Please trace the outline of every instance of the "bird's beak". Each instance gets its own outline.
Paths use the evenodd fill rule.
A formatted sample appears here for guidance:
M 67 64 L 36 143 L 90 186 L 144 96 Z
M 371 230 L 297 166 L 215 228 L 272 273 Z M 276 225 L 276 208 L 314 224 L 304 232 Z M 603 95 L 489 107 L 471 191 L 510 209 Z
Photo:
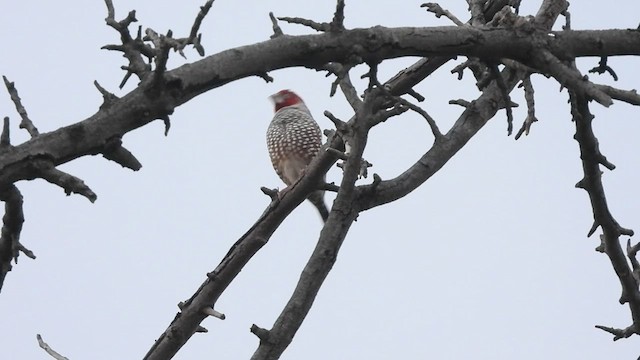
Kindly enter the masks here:
M 282 101 L 282 97 L 277 93 L 268 97 L 270 101 L 271 101 L 275 104 Z

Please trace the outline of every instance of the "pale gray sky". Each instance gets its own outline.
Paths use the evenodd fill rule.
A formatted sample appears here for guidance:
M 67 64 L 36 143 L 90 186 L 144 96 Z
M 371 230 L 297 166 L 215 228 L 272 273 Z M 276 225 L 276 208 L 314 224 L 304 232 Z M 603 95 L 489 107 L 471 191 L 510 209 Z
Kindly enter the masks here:
M 303 326 L 282 359 L 622 359 L 634 359 L 640 354 L 639 337 L 613 342 L 610 335 L 594 328 L 596 324 L 625 327 L 631 323 L 628 307 L 619 305 L 620 286 L 606 256 L 594 251 L 600 231 L 587 240 L 592 218 L 586 193 L 573 187 L 582 174 L 565 92 L 554 82 L 538 77 L 534 81 L 538 119 L 530 136 L 517 141 L 506 135 L 505 113 L 499 113 L 451 162 L 421 188 L 400 201 L 363 213 L 353 226 L 334 267 Z M 287 87 L 301 94 L 323 129 L 332 126 L 321 114 L 325 109 L 346 120 L 351 110 L 342 96 L 328 97 L 331 79 L 308 69 L 290 69 L 271 73 L 276 83 L 265 84 L 260 78 L 244 79 L 207 93 L 176 110 L 168 138 L 160 121 L 126 135 L 123 142 L 144 165 L 136 174 L 100 157 L 86 157 L 61 167 L 84 180 L 99 195 L 95 205 L 80 196 L 66 197 L 62 190 L 41 180 L 17 183 L 24 196 L 25 223 L 21 240 L 39 256 L 34 262 L 24 256 L 7 277 L 0 298 L 0 346 L 6 359 L 48 359 L 48 355 L 36 345 L 35 333 L 72 360 L 140 359 L 175 316 L 178 302 L 189 298 L 234 242 L 260 215 L 269 201 L 258 187 L 282 187 L 268 160 L 264 135 L 273 112 L 266 96 Z M 0 31 L 4 36 L 0 72 L 16 83 L 25 106 L 42 133 L 77 122 L 95 113 L 103 98 L 92 86 L 93 79 L 120 96 L 133 88 L 135 80 L 118 92 L 124 59 L 99 47 L 119 40 L 117 32 L 105 26 L 106 8 L 102 1 L 4 2 L 0 5 Z M 285 304 L 314 245 L 322 224 L 314 208 L 305 202 L 286 221 L 222 296 L 215 307 L 227 315 L 227 320 L 207 319 L 203 324 L 210 333 L 194 335 L 175 359 L 247 359 L 259 342 L 248 330 L 252 323 L 269 329 Z M 608 109 L 592 105 L 602 151 L 618 168 L 603 175 L 611 210 L 621 225 L 639 230 L 640 164 L 637 153 L 638 109 L 618 102 Z M 329 21 L 334 11 L 334 1 L 217 1 L 201 27 L 206 54 L 267 39 L 272 32 L 268 13 Z M 365 155 L 384 180 L 406 169 L 432 142 L 426 122 L 410 113 L 375 127 Z M 346 9 L 346 27 L 450 25 L 419 8 L 422 1 L 383 1 L 349 0 Z M 202 0 L 163 1 L 114 1 L 118 20 L 134 8 L 143 28 L 186 36 Z M 477 96 L 468 73 L 461 83 L 448 71 L 459 62 L 451 62 L 416 88 L 428 99 L 422 104 L 445 130 L 462 110 L 446 101 Z M 601 1 L 572 1 L 572 24 L 575 29 L 637 28 L 640 5 L 636 0 L 623 0 L 609 11 Z M 618 58 L 609 60 L 621 79 L 613 85 L 625 89 L 638 88 L 639 58 Z M 7 95 L 0 95 L 0 116 L 11 116 L 13 144 L 27 140 L 26 131 L 17 129 L 18 117 Z M 415 59 L 384 62 L 379 76 L 383 81 Z M 466 1 L 450 0 L 441 3 L 466 21 Z M 524 99 L 517 89 L 511 96 L 522 106 L 515 110 L 516 130 L 525 116 Z M 526 0 L 520 14 L 535 14 L 540 1 Z M 285 33 L 309 33 L 307 28 L 282 24 Z M 596 65 L 597 58 L 579 61 L 582 72 Z M 613 84 L 609 76 L 592 76 L 597 82 Z M 170 64 L 173 68 L 185 62 L 175 54 Z M 327 179 L 339 181 L 339 169 L 333 169 Z M 195 51 L 188 50 L 189 62 L 199 59 Z M 359 67 L 351 77 L 356 78 L 367 70 Z

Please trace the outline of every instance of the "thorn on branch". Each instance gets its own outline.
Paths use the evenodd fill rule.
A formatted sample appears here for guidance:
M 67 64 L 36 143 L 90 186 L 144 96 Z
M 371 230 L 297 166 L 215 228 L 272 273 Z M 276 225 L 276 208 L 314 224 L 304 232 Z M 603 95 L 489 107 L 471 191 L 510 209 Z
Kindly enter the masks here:
M 198 325 L 198 327 L 196 329 L 196 333 L 208 333 L 208 329 L 207 329 L 204 327 L 200 325 Z
M 215 310 L 211 307 L 206 307 L 201 310 L 203 314 L 217 318 L 221 320 L 225 320 L 226 318 L 226 316 L 222 313 L 219 312 Z
M 276 201 L 279 199 L 278 196 L 279 192 L 277 188 L 275 189 L 270 189 L 266 187 L 260 187 L 261 191 L 266 195 L 270 197 L 272 201 Z
M 122 142 L 121 138 L 117 137 L 108 141 L 104 146 L 102 153 L 104 158 L 108 160 L 113 161 L 119 164 L 124 168 L 128 168 L 134 171 L 137 171 L 141 169 L 142 165 L 132 153 L 128 150 L 122 146 Z
M 347 123 L 341 120 L 334 116 L 331 112 L 327 111 L 323 111 L 325 112 L 323 113 L 334 125 L 339 134 L 344 135 L 349 134 L 351 130 Z
M 631 243 L 631 239 L 628 239 L 626 248 L 628 257 L 632 266 L 632 273 L 637 284 L 640 284 L 640 264 L 636 257 L 637 253 L 640 248 L 640 242 L 632 246 Z
M 38 129 L 34 125 L 28 116 L 27 112 L 21 101 L 21 98 L 19 97 L 17 89 L 14 82 L 10 82 L 3 74 L 3 79 L 11 99 L 13 101 L 17 111 L 21 117 L 21 121 L 18 128 L 26 129 L 31 136 L 33 138 L 39 135 Z
M 589 231 L 588 232 L 587 237 L 588 237 L 592 236 L 600 225 L 595 219 Z
M 261 342 L 267 342 L 267 344 L 270 340 L 270 333 L 269 331 L 254 324 L 251 325 L 250 331 L 259 338 Z
M 468 108 L 472 106 L 472 102 L 462 99 L 459 99 L 455 100 L 451 100 L 447 103 L 454 105 L 458 105 L 463 107 Z
M 412 89 L 410 89 L 405 93 L 408 95 L 414 98 L 419 102 L 423 102 L 425 99 L 425 97 L 420 94 L 416 91 Z
M 609 66 L 607 64 L 608 57 L 607 56 L 603 56 L 600 60 L 598 66 L 593 68 L 588 72 L 591 73 L 599 73 L 597 74 L 609 73 L 616 82 L 618 79 L 618 77 L 614 70 Z
M 444 16 L 449 19 L 458 26 L 464 26 L 464 23 L 460 21 L 457 17 L 447 10 L 442 8 L 439 4 L 435 3 L 425 3 L 419 6 L 423 8 L 426 7 L 428 12 L 432 12 L 438 18 Z
M 120 68 L 127 71 L 123 79 L 119 85 L 119 88 L 122 89 L 133 73 L 134 72 L 128 69 L 130 68 L 123 66 Z
M 266 83 L 270 83 L 274 82 L 273 76 L 272 78 L 267 72 L 261 72 L 263 73 L 258 73 L 255 75 L 263 79 Z
M 170 119 L 168 115 L 164 115 L 158 119 L 164 120 L 163 121 L 165 128 L 164 135 L 167 136 L 170 129 L 171 125 Z
M 100 110 L 106 109 L 110 107 L 114 102 L 120 98 L 103 88 L 97 81 L 94 81 L 94 85 L 103 96 L 103 104 L 100 106 Z
M 278 23 L 278 19 L 274 16 L 273 12 L 269 12 L 269 16 L 271 20 L 272 24 L 273 34 L 269 37 L 272 39 L 276 38 L 280 36 L 285 35 L 284 34 Z
M 609 162 L 606 157 L 602 154 L 599 154 L 598 158 L 598 162 L 606 168 L 611 171 L 615 169 L 616 167 L 613 163 Z

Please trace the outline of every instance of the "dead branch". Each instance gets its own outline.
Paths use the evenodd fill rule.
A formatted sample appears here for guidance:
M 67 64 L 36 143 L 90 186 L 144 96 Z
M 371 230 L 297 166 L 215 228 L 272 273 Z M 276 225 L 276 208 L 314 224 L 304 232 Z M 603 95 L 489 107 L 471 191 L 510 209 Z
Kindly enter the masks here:
M 9 93 L 11 100 L 14 102 L 16 109 L 22 120 L 21 121 L 19 127 L 26 129 L 32 138 L 39 135 L 38 129 L 34 125 L 30 118 L 29 118 L 26 110 L 21 101 L 21 98 L 19 97 L 17 89 L 14 82 L 10 82 L 4 75 L 3 77 L 4 83 Z
M 575 138 L 579 146 L 584 176 L 577 186 L 584 189 L 589 196 L 594 218 L 594 225 L 588 233 L 593 233 L 597 227 L 601 227 L 603 234 L 602 239 L 604 244 L 603 251 L 609 258 L 622 286 L 621 304 L 627 303 L 631 311 L 633 325 L 625 330 L 624 334 L 630 331 L 640 335 L 640 291 L 632 269 L 630 269 L 620 244 L 619 237 L 623 235 L 633 236 L 633 231 L 620 226 L 611 213 L 609 209 L 602 181 L 602 173 L 599 165 L 606 165 L 606 160 L 600 151 L 598 141 L 593 131 L 592 124 L 593 116 L 589 109 L 588 100 L 584 94 L 579 94 L 574 91 L 570 91 L 571 111 L 576 129 Z M 616 339 L 621 337 L 622 333 L 616 333 Z
M 10 121 L 9 117 L 4 117 L 3 122 L 3 127 L 2 132 L 0 136 L 0 148 L 4 148 L 9 147 L 11 146 L 10 139 Z
M 35 255 L 20 243 L 20 235 L 24 221 L 23 208 L 23 198 L 17 187 L 12 184 L 0 192 L 0 201 L 5 202 L 5 213 L 2 219 L 3 225 L 0 234 L 0 290 L 2 289 L 6 275 L 12 268 L 12 261 L 17 262 L 20 252 L 35 260 Z
M 68 358 L 60 354 L 50 347 L 42 338 L 40 334 L 37 334 L 37 338 L 38 344 L 42 349 L 55 359 L 58 360 L 69 360 Z
M 515 138 L 517 141 L 523 133 L 528 136 L 533 123 L 538 121 L 535 115 L 535 110 L 534 91 L 529 74 L 522 82 L 522 86 L 524 90 L 524 94 L 527 107 L 527 116 L 523 122 L 522 126 L 516 135 Z
M 472 102 L 460 100 L 454 102 L 464 106 L 465 110 L 448 132 L 444 136 L 444 140 L 436 143 L 413 165 L 407 170 L 393 179 L 381 181 L 377 184 L 359 186 L 360 195 L 357 206 L 362 211 L 399 199 L 414 190 L 432 176 L 462 148 L 486 123 L 498 111 L 502 97 L 502 92 L 494 82 L 485 89 L 480 97 Z M 550 29 L 555 22 L 559 14 L 566 9 L 567 3 L 563 1 L 558 1 L 544 1 L 535 19 L 536 27 Z M 507 68 L 501 73 L 509 91 L 528 74 L 522 71 Z
M 593 68 L 589 70 L 589 73 L 599 73 L 597 74 L 609 73 L 616 82 L 618 78 L 618 77 L 614 70 L 609 66 L 607 64 L 608 57 L 604 56 L 602 56 L 598 66 Z
M 352 205 L 357 195 L 355 184 L 361 170 L 361 161 L 370 127 L 357 127 L 352 125 L 359 123 L 367 123 L 371 117 L 377 116 L 373 111 L 382 93 L 376 91 L 367 93 L 361 111 L 347 123 L 353 129 L 358 129 L 355 133 L 353 139 L 353 147 L 345 164 L 343 176 L 332 211 L 326 222 L 315 249 L 301 274 L 300 278 L 288 302 L 270 330 L 257 333 L 261 340 L 260 344 L 250 359 L 255 360 L 278 359 L 288 346 L 308 313 L 319 290 L 336 260 L 339 249 L 351 225 L 358 215 L 358 211 Z
M 232 247 L 216 268 L 208 274 L 207 278 L 193 296 L 182 304 L 181 311 L 154 344 L 144 358 L 146 360 L 155 360 L 172 358 L 177 352 L 197 330 L 201 322 L 209 315 L 204 313 L 201 309 L 214 306 L 218 298 L 245 265 L 261 247 L 265 245 L 273 233 L 281 223 L 312 191 L 316 190 L 318 182 L 335 162 L 336 158 L 330 152 L 320 152 L 307 169 L 304 176 L 297 182 L 284 194 L 276 195 L 277 201 L 272 201 L 259 219 Z M 341 141 L 336 138 L 330 145 L 335 148 L 341 148 Z M 183 335 L 178 337 L 173 335 L 177 332 Z
M 452 21 L 455 25 L 460 26 L 464 26 L 464 23 L 463 23 L 454 15 L 449 11 L 445 9 L 442 8 L 439 4 L 435 3 L 425 3 L 420 6 L 422 7 L 426 7 L 428 12 L 432 12 L 438 18 L 444 16 Z

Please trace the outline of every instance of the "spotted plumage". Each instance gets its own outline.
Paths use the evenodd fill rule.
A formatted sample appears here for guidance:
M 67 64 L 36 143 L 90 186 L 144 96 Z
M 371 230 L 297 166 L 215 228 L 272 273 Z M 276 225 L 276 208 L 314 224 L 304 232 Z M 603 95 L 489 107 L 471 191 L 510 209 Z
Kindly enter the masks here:
M 267 130 L 267 146 L 273 167 L 278 175 L 286 185 L 291 185 L 302 176 L 304 170 L 320 150 L 322 143 L 322 137 L 320 129 L 307 107 L 298 95 L 289 90 L 283 90 L 271 96 L 275 106 L 275 114 Z M 307 198 L 317 207 L 324 221 L 328 216 L 328 211 L 324 201 L 324 191 L 316 191 Z

